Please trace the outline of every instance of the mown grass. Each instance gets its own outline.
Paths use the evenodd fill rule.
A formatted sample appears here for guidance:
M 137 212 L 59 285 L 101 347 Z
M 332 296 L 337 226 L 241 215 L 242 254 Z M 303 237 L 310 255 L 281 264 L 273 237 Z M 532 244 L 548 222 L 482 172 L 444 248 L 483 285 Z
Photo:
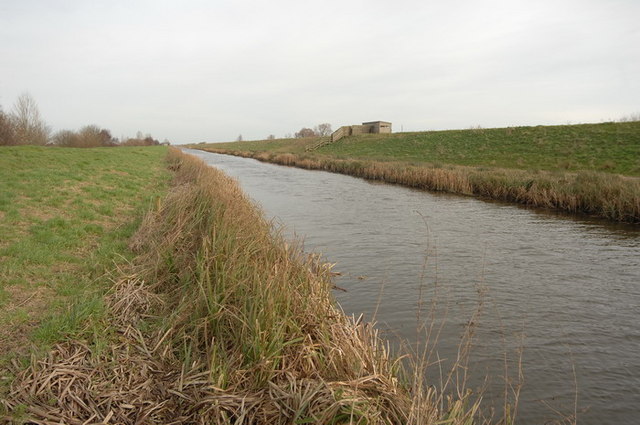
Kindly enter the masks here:
M 528 127 L 501 129 L 481 129 L 383 135 L 366 135 L 349 137 L 310 152 L 304 150 L 316 142 L 313 138 L 290 141 L 288 146 L 284 140 L 201 145 L 191 147 L 213 152 L 233 154 L 285 165 L 336 172 L 423 189 L 478 196 L 574 213 L 584 213 L 613 220 L 633 223 L 640 222 L 640 168 L 640 122 L 589 124 L 572 126 Z
M 7 382 L 9 374 L 6 368 L 8 361 L 46 347 L 63 337 L 77 332 L 86 326 L 88 318 L 102 316 L 104 308 L 102 298 L 106 285 L 103 276 L 114 264 L 132 256 L 126 245 L 151 197 L 157 196 L 166 187 L 168 174 L 162 162 L 167 148 L 105 148 L 83 149 L 21 146 L 0 148 L 0 391 Z
M 553 171 L 599 171 L 617 174 L 640 176 L 640 122 L 614 123 L 484 129 L 458 130 L 392 134 L 386 137 L 375 135 L 347 138 L 344 143 L 331 144 L 321 148 L 320 152 L 340 158 L 355 158 L 381 160 L 399 160 L 420 163 L 433 163 Z
M 3 402 L 11 414 L 37 421 L 45 419 L 57 423 L 111 422 L 115 423 L 300 424 L 467 424 L 483 422 L 479 414 L 480 401 L 462 388 L 426 386 L 420 374 L 403 374 L 403 362 L 392 357 L 373 325 L 346 317 L 336 306 L 331 295 L 332 284 L 328 267 L 285 241 L 230 178 L 194 158 L 172 150 L 169 167 L 176 172 L 172 190 L 148 213 L 130 245 L 138 255 L 107 297 L 106 319 L 114 333 L 110 347 L 98 350 L 78 340 L 58 345 L 47 357 L 21 374 L 13 385 L 11 397 Z M 508 410 L 504 412 L 506 423 L 511 421 Z

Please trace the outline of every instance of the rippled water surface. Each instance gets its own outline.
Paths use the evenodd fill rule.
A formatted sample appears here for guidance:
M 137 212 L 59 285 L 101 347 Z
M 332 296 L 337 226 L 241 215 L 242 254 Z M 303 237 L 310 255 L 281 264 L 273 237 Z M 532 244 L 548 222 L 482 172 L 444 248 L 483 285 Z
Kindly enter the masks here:
M 473 389 L 484 385 L 487 400 L 496 404 L 504 392 L 505 358 L 509 380 L 518 377 L 518 350 L 523 347 L 522 366 L 524 380 L 519 407 L 519 423 L 542 423 L 559 417 L 555 410 L 566 415 L 574 414 L 576 389 L 579 424 L 639 424 L 640 408 L 640 228 L 556 214 L 470 198 L 427 193 L 335 174 L 277 166 L 248 159 L 186 150 L 238 179 L 243 189 L 291 234 L 303 237 L 306 251 L 321 252 L 343 274 L 335 282 L 347 292 L 336 291 L 337 298 L 345 312 L 370 318 L 375 314 L 379 325 L 393 341 L 400 337 L 414 344 L 417 338 L 416 324 L 419 299 L 424 299 L 419 315 L 427 318 L 434 299 L 437 318 L 447 317 L 438 338 L 437 352 L 444 369 L 456 355 L 463 329 L 471 322 L 474 336 L 468 383 Z M 438 367 L 431 367 L 431 378 L 439 376 Z

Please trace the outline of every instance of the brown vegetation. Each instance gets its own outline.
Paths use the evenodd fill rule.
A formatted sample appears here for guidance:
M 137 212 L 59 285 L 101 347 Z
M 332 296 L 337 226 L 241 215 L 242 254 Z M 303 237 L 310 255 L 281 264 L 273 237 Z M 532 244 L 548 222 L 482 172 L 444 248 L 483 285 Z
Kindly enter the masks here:
M 313 137 L 317 136 L 313 129 L 304 127 L 306 128 L 303 128 L 299 130 L 299 131 L 295 133 L 295 137 L 298 138 L 302 138 Z
M 39 110 L 35 101 L 27 92 L 19 96 L 10 114 L 6 114 L 0 110 L 0 145 L 23 145 L 27 144 L 38 145 L 44 145 L 47 143 L 49 136 L 51 130 L 41 117 Z
M 64 147 L 83 147 L 142 146 L 160 145 L 159 141 L 155 139 L 148 134 L 143 136 L 140 131 L 135 138 L 124 138 L 120 141 L 112 136 L 109 130 L 103 129 L 96 125 L 89 125 L 82 127 L 79 131 L 67 130 L 60 130 L 51 137 L 51 129 L 41 117 L 36 101 L 27 93 L 23 93 L 17 100 L 11 113 L 5 114 L 0 107 L 0 145 L 50 145 Z
M 308 169 L 324 170 L 421 189 L 484 197 L 538 207 L 556 209 L 572 213 L 583 213 L 623 222 L 636 223 L 640 222 L 640 180 L 636 178 L 595 172 L 562 173 L 541 171 L 533 172 L 522 170 L 456 166 L 414 166 L 403 163 L 334 159 L 326 157 L 308 157 L 304 155 L 222 150 L 211 148 L 202 148 L 207 151 L 253 158 L 262 161 Z
M 135 138 L 128 138 L 124 140 L 119 144 L 122 146 L 149 146 L 160 145 L 159 141 L 153 138 L 149 135 L 143 136 L 138 136 Z
M 15 145 L 15 132 L 12 121 L 10 116 L 0 109 L 0 146 L 5 145 Z
M 51 130 L 41 117 L 39 110 L 35 101 L 27 92 L 18 97 L 13 109 L 12 118 L 12 122 L 15 135 L 15 144 L 25 145 L 23 144 L 45 145 L 48 141 Z
M 117 145 L 117 141 L 112 136 L 109 130 L 101 128 L 95 125 L 89 125 L 82 128 L 77 132 L 69 130 L 61 130 L 54 135 L 52 141 L 56 146 L 67 147 L 89 147 L 112 146 Z
M 295 138 L 323 137 L 328 136 L 332 133 L 331 124 L 327 123 L 323 123 L 314 127 L 313 129 L 304 127 L 295 133 Z
M 110 131 L 106 129 L 102 129 L 96 125 L 89 125 L 82 128 L 78 131 L 66 130 L 62 130 L 58 132 L 53 136 L 52 141 L 55 146 L 66 147 L 77 147 L 81 148 L 100 147 L 127 146 L 152 146 L 160 144 L 158 140 L 154 139 L 149 135 L 145 136 L 139 135 L 135 138 L 127 138 L 121 141 L 111 135 Z

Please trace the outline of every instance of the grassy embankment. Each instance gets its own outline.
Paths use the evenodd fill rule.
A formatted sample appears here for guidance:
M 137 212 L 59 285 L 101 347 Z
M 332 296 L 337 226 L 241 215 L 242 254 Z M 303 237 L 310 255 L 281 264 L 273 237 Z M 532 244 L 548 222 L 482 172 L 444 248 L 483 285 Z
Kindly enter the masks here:
M 0 395 L 5 391 L 11 376 L 8 368 L 10 360 L 25 360 L 24 356 L 46 348 L 63 336 L 85 331 L 91 317 L 97 318 L 104 313 L 103 294 L 108 285 L 103 275 L 124 258 L 132 258 L 127 244 L 152 195 L 166 186 L 168 174 L 162 162 L 167 148 L 127 148 L 65 149 L 22 146 L 0 148 Z
M 365 424 L 469 424 L 477 415 L 478 403 L 462 388 L 425 387 L 420 375 L 404 376 L 402 362 L 393 360 L 373 326 L 350 319 L 337 309 L 331 297 L 331 280 L 328 268 L 285 242 L 231 178 L 193 158 L 172 150 L 168 166 L 176 173 L 171 191 L 147 215 L 129 246 L 138 254 L 116 282 L 106 299 L 106 311 L 101 322 L 107 331 L 98 337 L 94 331 L 59 344 L 47 356 L 20 373 L 5 404 L 11 413 L 58 423 L 114 422 L 121 423 L 174 423 Z
M 265 161 L 311 169 L 325 170 L 424 189 L 471 195 L 576 213 L 584 213 L 624 222 L 640 222 L 640 122 L 439 131 L 382 135 L 365 135 L 349 137 L 310 152 L 304 150 L 318 143 L 318 138 L 190 145 L 194 148 L 254 158 Z

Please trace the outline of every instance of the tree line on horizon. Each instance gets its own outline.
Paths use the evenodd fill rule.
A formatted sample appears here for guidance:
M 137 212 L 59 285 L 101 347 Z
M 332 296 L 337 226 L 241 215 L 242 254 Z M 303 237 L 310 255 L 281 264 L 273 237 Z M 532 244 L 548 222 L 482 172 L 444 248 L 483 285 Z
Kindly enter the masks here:
M 317 125 L 312 128 L 304 127 L 294 134 L 288 133 L 283 136 L 284 139 L 298 138 L 315 137 L 321 137 L 328 136 L 332 134 L 332 127 L 330 123 L 322 123 Z M 276 136 L 273 134 L 269 134 L 265 140 L 275 140 Z M 239 142 L 244 141 L 242 134 L 240 134 L 235 141 Z
M 332 131 L 332 126 L 328 123 L 323 123 L 315 126 L 313 129 L 311 128 L 304 127 L 299 131 L 295 133 L 295 138 L 316 137 L 322 137 L 331 135 Z
M 10 112 L 5 113 L 0 105 L 0 146 L 19 145 L 32 145 L 70 147 L 105 147 L 128 146 L 150 146 L 161 144 L 149 134 L 144 135 L 139 131 L 135 137 L 123 137 L 119 139 L 113 136 L 109 130 L 93 124 L 84 126 L 77 131 L 65 129 L 53 133 L 51 128 L 41 116 L 35 99 L 27 92 L 19 96 Z

